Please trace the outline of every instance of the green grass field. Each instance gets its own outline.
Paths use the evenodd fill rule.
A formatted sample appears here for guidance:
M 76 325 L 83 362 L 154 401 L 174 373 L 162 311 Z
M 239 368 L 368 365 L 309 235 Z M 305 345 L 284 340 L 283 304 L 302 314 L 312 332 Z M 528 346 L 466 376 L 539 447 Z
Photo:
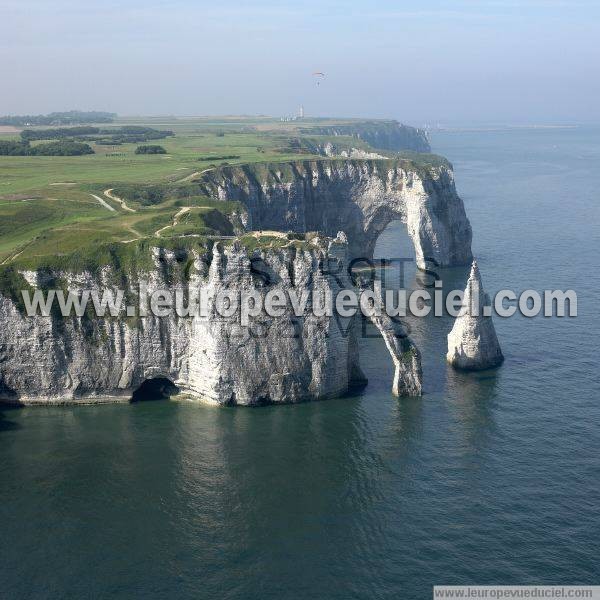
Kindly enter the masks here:
M 171 130 L 176 135 L 157 141 L 168 153 L 164 155 L 135 155 L 137 143 L 108 146 L 89 142 L 96 154 L 81 156 L 0 156 L 0 266 L 36 268 L 41 265 L 74 264 L 84 255 L 104 256 L 96 250 L 103 245 L 129 246 L 127 252 L 151 242 L 156 245 L 173 243 L 173 239 L 193 236 L 230 236 L 234 233 L 226 214 L 234 209 L 231 204 L 191 195 L 185 189 L 186 183 L 196 174 L 216 166 L 275 162 L 322 157 L 314 154 L 315 142 L 334 141 L 337 146 L 369 148 L 363 141 L 342 136 L 310 136 L 299 131 L 315 126 L 353 123 L 351 120 L 308 120 L 285 122 L 263 117 L 177 118 L 119 118 L 113 126 L 138 125 Z M 156 204 L 144 204 L 131 191 L 150 184 L 166 193 Z M 124 205 L 103 192 L 112 188 L 127 190 Z M 19 139 L 19 130 L 0 128 L 0 140 Z

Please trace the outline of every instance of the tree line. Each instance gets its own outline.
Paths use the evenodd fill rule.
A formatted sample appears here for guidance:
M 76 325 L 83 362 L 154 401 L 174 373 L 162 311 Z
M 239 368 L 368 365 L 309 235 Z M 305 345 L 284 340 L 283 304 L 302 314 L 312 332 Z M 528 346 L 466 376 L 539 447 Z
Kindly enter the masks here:
M 58 139 L 76 139 L 80 141 L 92 141 L 100 145 L 120 145 L 124 143 L 139 143 L 166 138 L 175 134 L 170 130 L 158 130 L 150 127 L 140 126 L 126 126 L 106 128 L 101 128 L 89 126 L 78 126 L 65 128 L 41 129 L 36 130 L 26 129 L 20 132 L 20 136 L 23 141 Z
M 44 115 L 26 115 L 4 116 L 0 117 L 0 125 L 17 126 L 15 127 L 27 126 L 50 125 L 73 125 L 87 123 L 112 123 L 118 114 L 101 111 L 79 111 L 73 110 L 64 112 L 54 112 Z
M 29 142 L 9 141 L 0 141 L 0 155 L 7 156 L 77 156 L 81 155 L 94 154 L 93 150 L 88 144 L 84 143 L 67 140 L 45 143 L 33 146 Z

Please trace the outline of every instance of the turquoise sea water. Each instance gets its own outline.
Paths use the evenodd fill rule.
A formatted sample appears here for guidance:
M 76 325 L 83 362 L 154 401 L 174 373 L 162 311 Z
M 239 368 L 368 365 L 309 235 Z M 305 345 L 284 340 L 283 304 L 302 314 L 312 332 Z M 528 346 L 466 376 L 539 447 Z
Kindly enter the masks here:
M 474 246 L 487 290 L 573 288 L 579 296 L 579 316 L 574 319 L 495 319 L 506 362 L 498 371 L 459 375 L 443 363 L 450 319 L 431 318 L 411 322 L 414 337 L 424 353 L 425 396 L 418 399 L 396 399 L 389 394 L 392 369 L 381 339 L 362 339 L 361 350 L 370 385 L 357 397 L 302 405 L 253 409 L 223 409 L 165 401 L 109 406 L 4 410 L 0 426 L 0 596 L 7 598 L 430 598 L 433 584 L 597 584 L 600 579 L 600 381 L 598 373 L 599 302 L 597 261 L 600 238 L 600 130 L 585 129 L 436 132 L 432 146 L 454 162 L 458 187 L 474 229 Z M 404 227 L 394 223 L 380 237 L 379 256 L 408 256 Z M 447 286 L 463 286 L 466 274 L 462 268 L 442 273 Z

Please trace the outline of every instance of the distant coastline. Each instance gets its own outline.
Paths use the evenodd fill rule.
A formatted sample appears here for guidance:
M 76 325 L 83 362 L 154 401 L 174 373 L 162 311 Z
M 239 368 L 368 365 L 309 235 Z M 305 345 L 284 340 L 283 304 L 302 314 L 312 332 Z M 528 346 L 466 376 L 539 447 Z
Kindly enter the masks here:
M 441 126 L 433 128 L 427 128 L 427 131 L 465 132 L 494 132 L 516 130 L 555 129 L 576 129 L 581 127 L 581 125 L 509 125 L 505 126 L 473 127 L 463 127 Z

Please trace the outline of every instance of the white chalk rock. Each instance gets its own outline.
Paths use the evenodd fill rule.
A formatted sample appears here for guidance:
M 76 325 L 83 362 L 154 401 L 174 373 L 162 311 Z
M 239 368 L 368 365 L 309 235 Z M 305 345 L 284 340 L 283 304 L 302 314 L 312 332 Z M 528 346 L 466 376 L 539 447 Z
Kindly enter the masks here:
M 489 296 L 484 292 L 481 277 L 477 263 L 473 260 L 470 274 L 466 287 L 461 311 L 448 335 L 448 346 L 447 361 L 457 369 L 470 370 L 481 370 L 495 367 L 501 364 L 504 358 L 499 344 L 491 316 L 483 316 L 483 307 L 489 305 Z

